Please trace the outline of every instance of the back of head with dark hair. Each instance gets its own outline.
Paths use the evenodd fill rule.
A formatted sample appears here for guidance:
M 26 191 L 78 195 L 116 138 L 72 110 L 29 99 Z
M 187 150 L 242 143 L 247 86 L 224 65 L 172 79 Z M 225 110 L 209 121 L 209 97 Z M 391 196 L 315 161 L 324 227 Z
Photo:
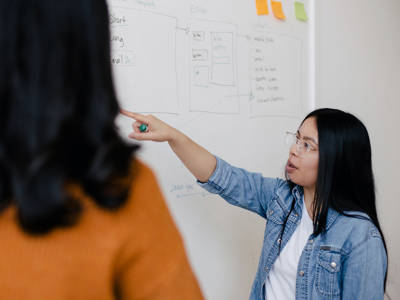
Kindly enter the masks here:
M 66 182 L 78 182 L 99 206 L 109 209 L 117 208 L 123 204 L 128 190 L 117 185 L 113 179 L 126 177 L 131 166 L 132 154 L 138 146 L 130 146 L 122 141 L 117 132 L 114 122 L 119 110 L 113 84 L 110 57 L 108 12 L 105 0 L 2 0 L 0 4 L 0 56 L 2 60 L 0 71 L 0 211 L 12 204 L 17 208 L 19 221 L 23 229 L 31 233 L 43 233 L 59 226 L 68 226 L 76 221 L 80 211 L 79 202 L 69 196 L 65 189 Z

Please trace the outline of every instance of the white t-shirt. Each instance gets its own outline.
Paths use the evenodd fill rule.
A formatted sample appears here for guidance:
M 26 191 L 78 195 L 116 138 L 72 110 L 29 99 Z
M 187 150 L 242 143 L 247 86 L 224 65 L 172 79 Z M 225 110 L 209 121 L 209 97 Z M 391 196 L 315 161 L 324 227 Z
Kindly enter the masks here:
M 299 225 L 298 225 L 290 239 L 279 255 L 266 279 L 266 300 L 291 300 L 295 299 L 297 270 L 300 257 L 309 237 L 313 231 L 313 222 L 308 214 L 303 198 L 303 208 L 302 217 Z

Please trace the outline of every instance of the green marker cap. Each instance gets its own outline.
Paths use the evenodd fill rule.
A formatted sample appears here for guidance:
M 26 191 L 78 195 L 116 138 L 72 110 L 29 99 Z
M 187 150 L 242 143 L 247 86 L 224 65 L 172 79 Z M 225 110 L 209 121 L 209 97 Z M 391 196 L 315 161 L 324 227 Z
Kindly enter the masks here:
M 147 124 L 141 124 L 139 128 L 140 132 L 146 132 L 148 128 Z

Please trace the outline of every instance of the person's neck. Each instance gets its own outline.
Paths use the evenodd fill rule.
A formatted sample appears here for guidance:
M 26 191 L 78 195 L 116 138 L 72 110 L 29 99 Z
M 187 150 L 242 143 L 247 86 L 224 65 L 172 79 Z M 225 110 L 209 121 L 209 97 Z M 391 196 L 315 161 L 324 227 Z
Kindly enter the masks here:
M 311 219 L 313 219 L 313 207 L 315 191 L 315 187 L 309 188 L 304 187 L 303 189 L 304 193 L 304 200 L 307 211 Z

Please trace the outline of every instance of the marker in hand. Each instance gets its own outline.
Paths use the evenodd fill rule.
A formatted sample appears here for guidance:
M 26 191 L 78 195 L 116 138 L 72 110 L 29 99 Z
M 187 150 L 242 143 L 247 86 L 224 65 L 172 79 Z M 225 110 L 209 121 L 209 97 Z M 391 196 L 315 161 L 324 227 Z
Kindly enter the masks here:
M 145 115 L 128 111 L 121 109 L 120 113 L 134 120 L 132 124 L 133 131 L 129 135 L 130 138 L 137 140 L 143 141 L 148 140 L 160 142 L 171 141 L 177 130 L 152 115 Z
M 120 112 L 122 114 L 135 120 L 136 122 L 132 125 L 134 129 L 141 133 L 147 133 L 149 130 L 149 126 L 145 116 L 141 115 L 142 114 L 135 113 L 121 109 Z
M 142 132 L 142 133 L 147 131 L 148 129 L 148 125 L 144 123 L 142 123 L 139 127 L 140 132 Z

